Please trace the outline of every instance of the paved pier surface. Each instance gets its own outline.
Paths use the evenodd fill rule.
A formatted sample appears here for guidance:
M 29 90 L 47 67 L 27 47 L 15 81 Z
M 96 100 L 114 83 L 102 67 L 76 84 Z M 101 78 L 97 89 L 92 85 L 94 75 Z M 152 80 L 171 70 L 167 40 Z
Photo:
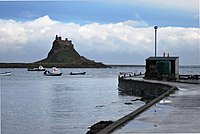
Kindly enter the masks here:
M 162 100 L 160 102 L 155 105 L 151 107 L 146 111 L 141 114 L 133 120 L 129 122 L 123 127 L 122 128 L 115 131 L 114 134 L 120 134 L 141 133 L 200 133 L 200 85 L 198 84 L 193 84 L 166 82 L 167 83 L 176 86 L 179 90 Z

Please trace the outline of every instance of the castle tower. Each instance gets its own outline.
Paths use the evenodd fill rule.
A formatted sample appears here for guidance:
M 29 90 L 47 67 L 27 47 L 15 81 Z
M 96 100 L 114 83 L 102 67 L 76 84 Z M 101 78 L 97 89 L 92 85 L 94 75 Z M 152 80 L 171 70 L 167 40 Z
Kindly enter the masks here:
M 57 41 L 61 41 L 62 40 L 61 35 L 59 38 L 57 34 L 55 40 Z
M 53 43 L 53 47 L 57 47 L 55 48 L 60 47 L 66 47 L 74 49 L 74 44 L 73 46 L 72 41 L 67 38 L 66 37 L 63 41 L 61 35 L 60 38 L 57 34 Z M 55 44 L 55 45 L 54 46 L 54 44 Z

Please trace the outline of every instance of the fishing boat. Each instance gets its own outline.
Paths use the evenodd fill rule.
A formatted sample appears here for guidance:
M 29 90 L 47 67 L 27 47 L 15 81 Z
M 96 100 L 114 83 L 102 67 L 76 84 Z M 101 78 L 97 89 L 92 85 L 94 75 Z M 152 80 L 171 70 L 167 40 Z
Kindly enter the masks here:
M 4 73 L 0 73 L 0 76 L 10 76 L 11 74 L 11 72 L 2 72 Z
M 87 73 L 85 72 L 71 72 L 68 74 L 73 75 L 85 75 Z
M 49 76 L 61 76 L 62 74 L 62 72 L 58 69 L 55 67 L 53 67 L 51 71 L 45 70 L 44 75 Z
M 37 67 L 39 68 L 28 68 L 28 71 L 45 71 L 46 69 L 42 66 Z

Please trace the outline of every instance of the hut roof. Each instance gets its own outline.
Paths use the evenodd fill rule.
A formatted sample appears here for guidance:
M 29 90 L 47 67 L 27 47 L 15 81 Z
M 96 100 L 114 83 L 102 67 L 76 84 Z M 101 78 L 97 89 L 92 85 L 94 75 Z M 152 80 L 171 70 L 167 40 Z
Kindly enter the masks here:
M 156 61 L 166 61 L 164 60 L 168 61 L 172 61 L 178 59 L 180 57 L 150 57 L 145 60 Z

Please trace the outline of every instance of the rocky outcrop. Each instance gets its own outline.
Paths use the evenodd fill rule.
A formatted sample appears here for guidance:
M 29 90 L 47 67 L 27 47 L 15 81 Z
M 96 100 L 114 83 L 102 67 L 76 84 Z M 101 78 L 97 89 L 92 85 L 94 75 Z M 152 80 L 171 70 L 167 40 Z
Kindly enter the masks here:
M 56 35 L 56 37 L 54 41 L 53 40 L 53 44 L 52 48 L 48 54 L 47 58 L 44 59 L 40 61 L 36 62 L 37 63 L 54 63 L 67 64 L 76 67 L 105 67 L 107 66 L 102 63 L 96 62 L 92 60 L 90 60 L 82 56 L 74 49 L 74 44 L 73 46 L 72 41 L 67 39 L 67 38 L 64 40 Z
M 86 134 L 95 134 L 99 132 L 101 130 L 113 123 L 113 121 L 101 121 L 91 126 L 90 129 Z

